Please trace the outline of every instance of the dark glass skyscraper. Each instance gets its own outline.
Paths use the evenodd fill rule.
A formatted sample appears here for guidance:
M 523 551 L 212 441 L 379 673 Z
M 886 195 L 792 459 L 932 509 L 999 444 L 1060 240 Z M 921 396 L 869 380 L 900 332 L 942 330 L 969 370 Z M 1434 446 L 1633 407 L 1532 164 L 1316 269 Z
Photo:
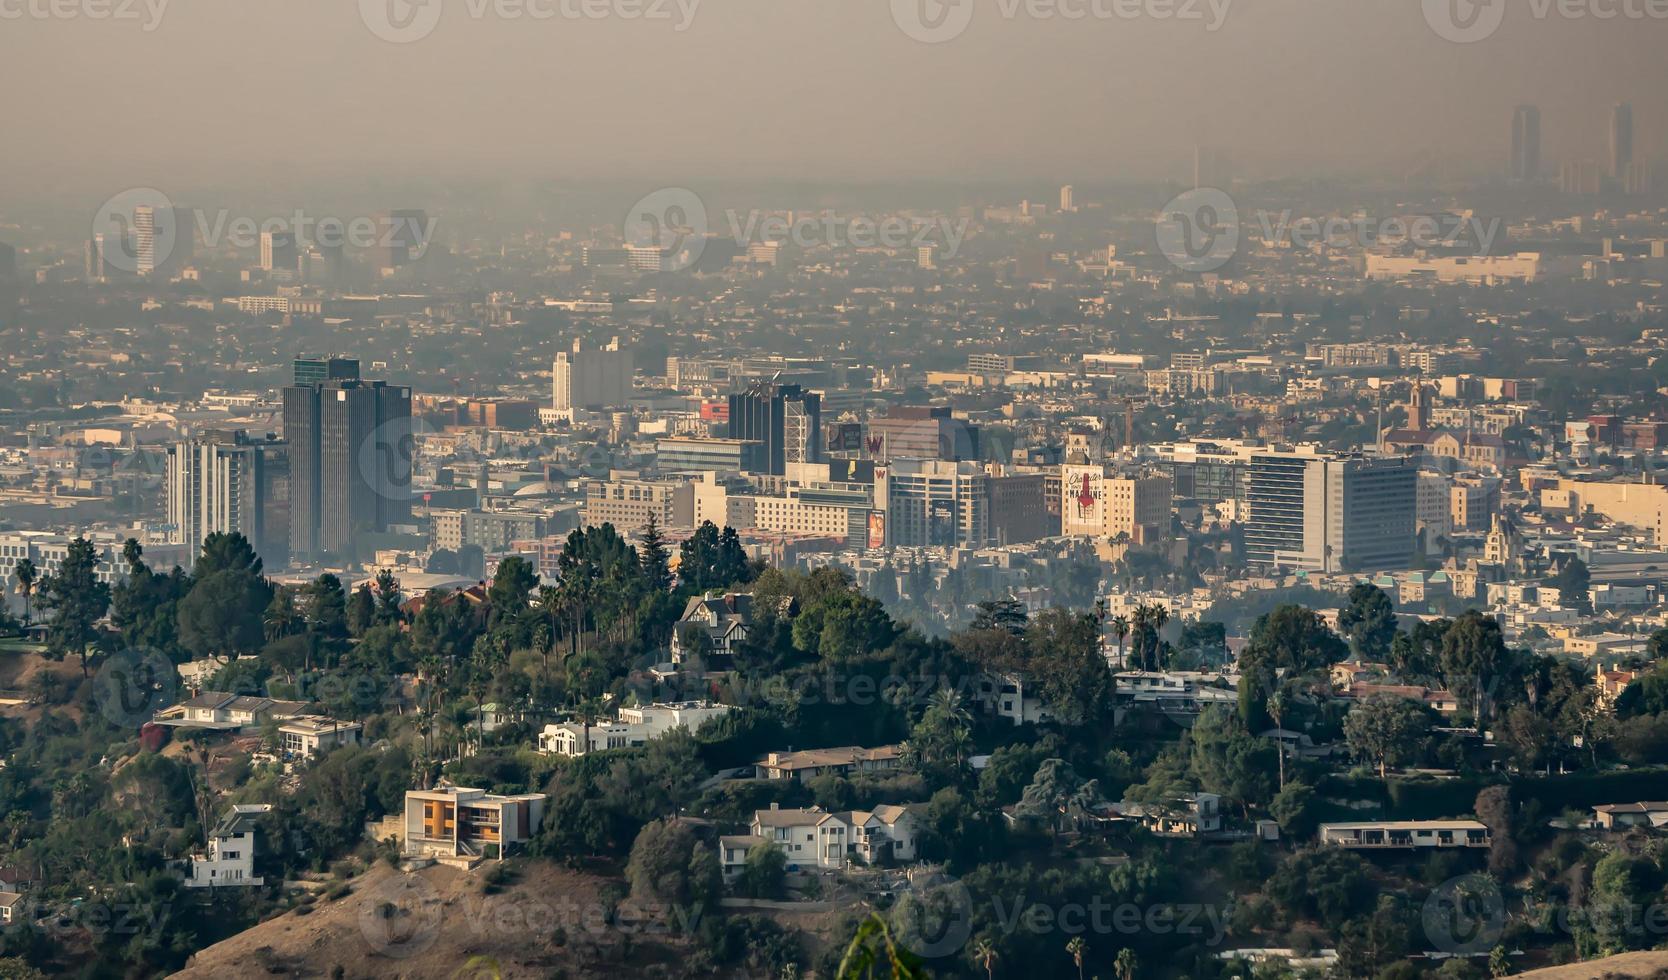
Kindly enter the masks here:
M 298 385 L 312 385 L 334 380 L 358 379 L 360 375 L 360 363 L 357 358 L 330 357 L 328 358 L 296 358 L 293 363 L 293 384 Z
M 783 476 L 787 463 L 818 462 L 822 460 L 821 395 L 806 391 L 800 385 L 757 382 L 744 391 L 729 395 L 729 438 L 762 442 L 768 473 Z
M 1624 181 L 1627 177 L 1627 172 L 1634 159 L 1634 123 L 1632 106 L 1627 102 L 1615 106 L 1613 110 L 1611 133 L 1611 176 L 1618 181 Z
M 415 436 L 412 426 L 410 388 L 352 378 L 293 385 L 283 389 L 284 435 L 291 448 L 292 501 L 291 551 L 299 557 L 351 553 L 358 534 L 381 531 L 410 518 L 412 466 Z
M 1512 180 L 1530 181 L 1538 178 L 1541 168 L 1541 115 L 1538 107 L 1530 105 L 1519 105 L 1513 115 L 1511 157 L 1509 167 L 1509 175 Z

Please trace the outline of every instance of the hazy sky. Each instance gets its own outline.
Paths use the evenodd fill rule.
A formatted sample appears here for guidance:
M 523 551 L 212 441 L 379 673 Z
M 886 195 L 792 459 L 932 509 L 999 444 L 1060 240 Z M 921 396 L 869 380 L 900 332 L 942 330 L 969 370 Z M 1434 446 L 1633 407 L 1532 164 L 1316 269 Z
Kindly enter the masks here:
M 900 31 L 892 0 L 703 0 L 684 31 L 676 30 L 692 0 L 665 0 L 665 20 L 572 17 L 582 0 L 496 0 L 558 13 L 550 19 L 500 15 L 487 0 L 446 0 L 431 35 L 408 44 L 376 37 L 361 14 L 391 0 L 170 0 L 152 32 L 143 0 L 132 0 L 134 20 L 99 21 L 34 16 L 54 2 L 75 11 L 131 0 L 0 0 L 0 76 L 8 93 L 4 194 L 142 185 L 235 184 L 288 176 L 642 177 L 667 183 L 720 175 L 862 180 L 919 177 L 971 180 L 1035 178 L 1079 183 L 1181 175 L 1195 142 L 1227 147 L 1242 172 L 1262 176 L 1362 170 L 1399 173 L 1429 154 L 1503 169 L 1512 107 L 1522 101 L 1541 105 L 1548 165 L 1572 156 L 1605 157 L 1610 104 L 1633 101 L 1641 156 L 1662 156 L 1668 126 L 1668 19 L 1590 16 L 1608 10 L 1644 12 L 1655 0 L 1592 0 L 1581 20 L 1535 14 L 1546 0 L 1510 0 L 1503 26 L 1488 40 L 1464 45 L 1437 36 L 1418 0 L 1234 0 L 1214 33 L 1208 0 L 1199 0 L 1200 21 L 1062 15 L 1132 0 L 973 0 L 966 32 L 946 43 L 924 44 Z M 662 0 L 583 0 L 605 11 Z M 1148 0 L 1147 9 L 1194 0 Z

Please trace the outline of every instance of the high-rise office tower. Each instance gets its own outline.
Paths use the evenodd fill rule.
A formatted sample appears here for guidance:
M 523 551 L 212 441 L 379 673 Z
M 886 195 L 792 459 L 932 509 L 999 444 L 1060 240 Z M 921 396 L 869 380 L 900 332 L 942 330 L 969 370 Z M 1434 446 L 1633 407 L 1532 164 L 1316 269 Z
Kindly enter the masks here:
M 84 281 L 89 282 L 104 282 L 114 273 L 122 269 L 120 257 L 124 254 L 132 254 L 131 242 L 117 232 L 96 233 L 86 244 L 84 255 Z
M 757 382 L 744 391 L 729 395 L 729 438 L 759 441 L 764 444 L 769 474 L 784 475 L 788 463 L 813 463 L 822 461 L 821 395 L 803 389 L 800 385 Z
M 134 272 L 141 277 L 156 275 L 171 275 L 189 264 L 195 253 L 195 221 L 190 209 L 176 207 L 160 208 L 149 205 L 135 206 L 133 218 L 134 244 Z
M 1611 124 L 1611 175 L 1614 180 L 1621 182 L 1627 179 L 1628 170 L 1634 159 L 1634 125 L 1632 104 L 1622 103 L 1614 106 Z
M 1074 196 L 1074 190 L 1073 185 L 1063 185 L 1060 191 L 1060 202 L 1059 209 L 1063 212 L 1072 212 L 1076 210 Z
M 360 378 L 360 361 L 354 358 L 332 356 L 327 358 L 298 358 L 293 361 L 293 385 L 312 385 L 334 380 L 351 380 Z
M 337 378 L 314 383 L 290 385 L 283 390 L 284 437 L 290 445 L 292 488 L 291 551 L 298 555 L 349 554 L 362 533 L 385 531 L 390 525 L 410 520 L 412 468 L 415 457 L 415 434 L 411 417 L 411 388 L 352 378 Z
M 1603 189 L 1602 164 L 1596 160 L 1589 159 L 1565 163 L 1560 169 L 1560 182 L 1563 193 L 1576 196 L 1594 196 L 1601 193 Z
M 269 272 L 279 270 L 293 273 L 298 270 L 299 260 L 298 246 L 295 234 L 289 231 L 270 231 L 261 233 L 260 242 L 260 263 L 262 270 Z
M 886 546 L 914 547 L 931 546 L 956 547 L 979 547 L 991 543 L 989 474 L 978 463 L 912 459 L 898 461 L 875 474 L 875 501 L 884 511 L 881 536 Z
M 954 461 L 980 459 L 980 429 L 954 417 L 949 406 L 893 406 L 885 416 L 868 419 L 862 448 L 867 457 L 883 464 L 902 458 L 921 458 Z
M 634 363 L 632 352 L 623 349 L 617 336 L 603 350 L 585 351 L 580 341 L 575 341 L 572 352 L 559 353 L 553 364 L 552 407 L 558 412 L 570 412 L 576 409 L 615 409 L 628 407 L 631 398 Z
M 418 209 L 406 209 L 387 212 L 376 216 L 377 244 L 373 251 L 372 260 L 377 274 L 386 276 L 419 262 L 427 255 L 432 229 L 432 225 L 426 211 Z
M 289 562 L 291 477 L 287 444 L 272 440 L 252 440 L 242 431 L 227 433 L 206 433 L 203 438 L 181 442 L 168 449 L 165 476 L 166 510 L 173 543 L 189 545 L 195 551 L 210 533 L 239 533 L 248 539 L 269 572 L 281 569 Z
M 1219 148 L 1196 145 L 1195 149 L 1193 178 L 1195 189 L 1208 188 L 1227 189 L 1232 183 L 1231 163 L 1226 152 Z
M 1519 105 L 1513 114 L 1511 154 L 1509 166 L 1510 179 L 1521 181 L 1531 181 L 1538 178 L 1541 166 L 1541 115 L 1538 107 L 1530 105 Z
M 1323 572 L 1404 570 L 1413 557 L 1416 543 L 1418 457 L 1410 455 L 1333 454 L 1299 451 L 1260 454 L 1252 457 L 1247 494 L 1249 514 L 1245 532 L 1246 555 L 1250 563 Z

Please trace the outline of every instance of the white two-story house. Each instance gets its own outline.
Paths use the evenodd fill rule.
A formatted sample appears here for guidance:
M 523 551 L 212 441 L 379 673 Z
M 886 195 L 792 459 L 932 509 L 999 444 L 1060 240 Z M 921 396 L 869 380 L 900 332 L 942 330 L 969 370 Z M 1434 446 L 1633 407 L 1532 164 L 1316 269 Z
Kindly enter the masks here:
M 615 721 L 591 725 L 575 722 L 547 725 L 539 736 L 539 750 L 544 753 L 575 757 L 598 751 L 641 745 L 651 739 L 680 728 L 693 732 L 709 719 L 723 716 L 732 710 L 731 705 L 702 701 L 691 701 L 620 708 Z
M 756 846 L 774 845 L 783 851 L 789 871 L 816 870 L 842 870 L 855 860 L 865 864 L 914 862 L 918 857 L 915 819 L 906 806 L 886 805 L 869 810 L 829 812 L 816 807 L 801 809 L 781 809 L 774 805 L 768 810 L 756 810 L 749 834 L 721 837 L 720 857 L 725 876 L 734 877 L 745 867 L 747 855 Z
M 199 888 L 261 886 L 265 879 L 254 874 L 254 853 L 258 818 L 272 809 L 271 804 L 240 804 L 234 806 L 221 822 L 210 832 L 207 855 L 194 855 L 190 860 L 189 871 L 184 883 L 187 887 Z

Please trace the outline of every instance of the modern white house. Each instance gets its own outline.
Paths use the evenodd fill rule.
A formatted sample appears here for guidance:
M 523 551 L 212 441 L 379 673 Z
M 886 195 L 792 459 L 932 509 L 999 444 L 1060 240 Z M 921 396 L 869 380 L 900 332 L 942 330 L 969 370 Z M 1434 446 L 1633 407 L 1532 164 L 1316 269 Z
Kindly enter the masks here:
M 979 677 L 976 697 L 983 710 L 1009 721 L 1014 725 L 1037 724 L 1049 721 L 1052 717 L 1042 702 L 1036 686 L 1028 687 L 1023 673 L 984 674 Z
M 258 817 L 272 810 L 272 804 L 238 804 L 210 831 L 207 854 L 192 856 L 184 886 L 193 888 L 250 887 L 263 885 L 265 879 L 254 874 L 254 855 Z
M 544 753 L 575 757 L 598 751 L 641 745 L 651 739 L 680 728 L 694 732 L 706 721 L 729 713 L 733 706 L 707 701 L 691 701 L 620 708 L 615 721 L 589 725 L 577 722 L 547 725 L 539 736 L 539 750 Z
M 720 844 L 721 864 L 726 877 L 736 877 L 745 867 L 747 855 L 756 846 L 774 845 L 784 852 L 789 870 L 843 870 L 855 861 L 867 864 L 916 861 L 916 823 L 907 806 L 886 805 L 867 810 L 828 812 L 817 807 L 782 809 L 774 805 L 768 810 L 756 810 L 748 835 L 722 836 Z
M 287 720 L 321 713 L 319 708 L 307 702 L 282 700 L 223 692 L 200 692 L 188 699 L 155 713 L 153 719 L 157 724 L 175 727 L 220 730 L 232 730 L 264 724 L 268 719 Z
M 547 795 L 543 794 L 499 795 L 480 789 L 459 787 L 444 782 L 432 789 L 407 791 L 403 821 L 404 853 L 413 856 L 475 859 L 484 856 L 487 847 L 501 848 L 529 841 L 541 824 Z
M 1491 846 L 1490 833 L 1486 824 L 1473 820 L 1433 820 L 1429 821 L 1388 821 L 1321 824 L 1318 831 L 1321 842 L 1350 849 L 1410 849 L 1485 848 Z
M 278 727 L 281 752 L 287 757 L 311 758 L 325 751 L 345 745 L 359 745 L 363 727 L 361 723 L 321 717 L 302 717 L 281 723 Z
M 1131 802 L 1120 803 L 1117 808 L 1122 816 L 1139 821 L 1149 832 L 1166 837 L 1190 837 L 1219 832 L 1222 828 L 1220 797 L 1215 794 L 1200 792 L 1175 797 L 1160 804 L 1146 804 Z

